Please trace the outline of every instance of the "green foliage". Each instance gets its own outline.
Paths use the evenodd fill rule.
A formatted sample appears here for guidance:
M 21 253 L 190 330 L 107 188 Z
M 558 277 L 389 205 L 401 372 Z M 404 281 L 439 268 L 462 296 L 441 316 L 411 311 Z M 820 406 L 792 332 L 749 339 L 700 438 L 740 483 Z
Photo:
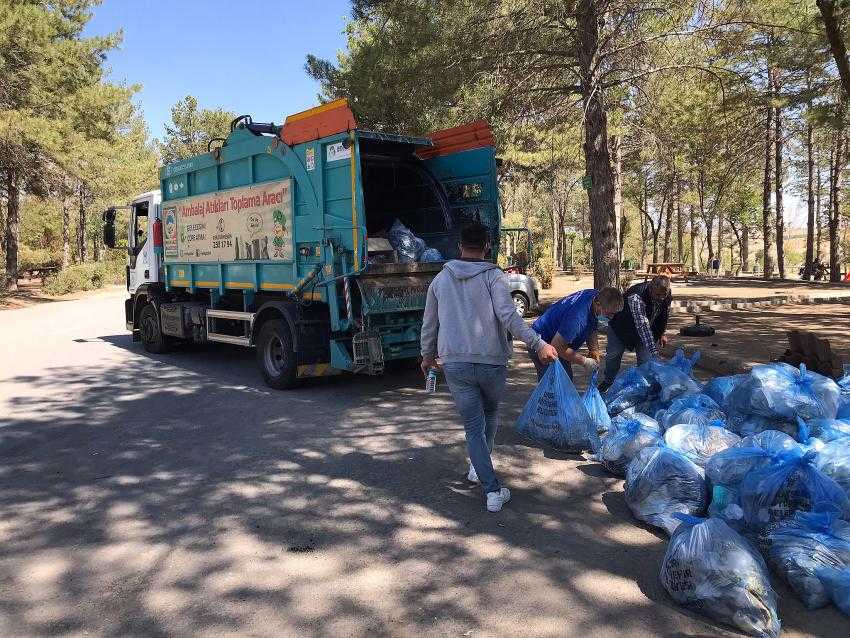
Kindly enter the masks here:
M 208 143 L 215 138 L 226 138 L 230 131 L 230 124 L 237 114 L 221 109 L 199 109 L 197 99 L 188 94 L 184 99 L 176 103 L 171 109 L 172 123 L 166 125 L 166 134 L 164 140 L 159 143 L 159 151 L 165 164 L 208 152 Z
M 61 266 L 62 258 L 61 253 L 41 248 L 34 249 L 22 244 L 19 254 L 19 258 L 18 262 L 19 270 L 29 270 L 47 267 L 57 267 Z
M 538 281 L 543 289 L 551 289 L 555 271 L 555 264 L 553 258 L 549 255 L 545 255 L 540 257 L 532 264 L 531 269 L 532 274 Z
M 51 295 L 62 295 L 74 292 L 91 290 L 101 288 L 106 285 L 113 285 L 121 282 L 124 271 L 124 265 L 117 262 L 103 262 L 95 264 L 91 263 L 74 265 L 56 275 L 45 284 L 44 291 Z

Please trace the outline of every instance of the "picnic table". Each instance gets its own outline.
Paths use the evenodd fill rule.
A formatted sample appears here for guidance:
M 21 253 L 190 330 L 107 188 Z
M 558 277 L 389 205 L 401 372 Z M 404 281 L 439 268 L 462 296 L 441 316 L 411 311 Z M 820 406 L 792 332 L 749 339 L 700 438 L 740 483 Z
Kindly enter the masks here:
M 688 277 L 688 273 L 683 262 L 657 262 L 655 263 L 648 263 L 646 268 L 645 279 L 655 275 L 666 275 L 671 277 L 677 275 L 682 275 L 686 281 Z

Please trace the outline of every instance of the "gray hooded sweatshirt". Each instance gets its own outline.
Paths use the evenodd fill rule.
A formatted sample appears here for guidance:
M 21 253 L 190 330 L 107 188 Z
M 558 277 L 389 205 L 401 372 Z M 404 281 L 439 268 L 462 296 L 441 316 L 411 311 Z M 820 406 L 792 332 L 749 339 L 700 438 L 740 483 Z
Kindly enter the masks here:
M 506 365 L 513 347 L 508 343 L 507 332 L 524 341 L 529 348 L 537 350 L 542 338 L 526 324 L 516 311 L 505 275 L 495 264 L 482 261 L 453 260 L 446 263 L 443 269 L 434 279 L 429 287 L 421 334 L 421 353 L 423 357 L 439 356 L 443 363 L 457 362 Z

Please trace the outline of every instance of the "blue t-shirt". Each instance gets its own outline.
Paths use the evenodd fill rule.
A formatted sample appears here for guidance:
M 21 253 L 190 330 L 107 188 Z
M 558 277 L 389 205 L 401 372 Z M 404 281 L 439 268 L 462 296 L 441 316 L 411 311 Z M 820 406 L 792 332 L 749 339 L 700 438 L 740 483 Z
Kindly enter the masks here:
M 597 290 L 589 289 L 574 293 L 562 299 L 554 304 L 540 317 L 532 324 L 532 328 L 547 342 L 551 342 L 557 332 L 569 344 L 571 349 L 578 350 L 586 341 L 589 334 L 598 328 L 596 318 L 592 311 L 591 305 L 597 294 Z

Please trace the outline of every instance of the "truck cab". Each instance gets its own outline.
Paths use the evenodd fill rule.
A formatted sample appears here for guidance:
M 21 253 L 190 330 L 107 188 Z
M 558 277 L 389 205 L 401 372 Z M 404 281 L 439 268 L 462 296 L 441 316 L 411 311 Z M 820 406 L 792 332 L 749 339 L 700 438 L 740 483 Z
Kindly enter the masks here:
M 474 220 L 491 228 L 494 260 L 498 251 L 500 219 L 492 132 L 483 121 L 417 138 L 361 130 L 343 99 L 288 117 L 283 126 L 254 122 L 246 116 L 235 119 L 225 143 L 209 152 L 162 167 L 159 190 L 140 195 L 127 205 L 128 253 L 126 319 L 133 336 L 152 352 L 164 352 L 183 342 L 216 341 L 257 348 L 257 361 L 268 385 L 278 388 L 293 388 L 300 379 L 346 372 L 380 374 L 388 360 L 416 359 L 427 288 L 445 260 L 457 256 L 460 227 Z M 104 212 L 104 242 L 114 246 L 117 207 Z M 420 247 L 410 254 L 405 245 Z

